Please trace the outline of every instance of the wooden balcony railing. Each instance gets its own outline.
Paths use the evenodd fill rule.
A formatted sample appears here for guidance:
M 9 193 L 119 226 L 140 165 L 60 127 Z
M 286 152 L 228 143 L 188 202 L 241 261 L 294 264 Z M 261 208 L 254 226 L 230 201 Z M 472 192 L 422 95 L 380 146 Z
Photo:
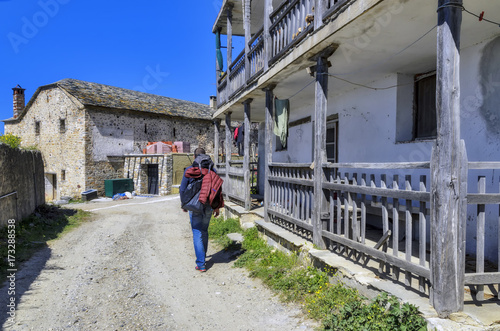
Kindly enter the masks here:
M 330 249 L 340 254 L 366 263 L 370 260 L 378 261 L 379 272 L 386 274 L 408 286 L 415 285 L 422 293 L 429 294 L 431 282 L 430 207 L 430 161 L 417 163 L 329 164 L 323 166 L 322 188 L 326 195 L 322 210 L 323 231 L 322 236 L 330 242 Z M 477 215 L 475 229 L 467 227 L 467 241 L 475 237 L 476 242 L 467 245 L 476 247 L 476 255 L 466 257 L 468 267 L 464 270 L 466 286 L 471 286 L 477 300 L 485 300 L 485 286 L 494 287 L 493 294 L 500 289 L 500 266 L 485 258 L 485 244 L 488 239 L 488 230 L 486 217 L 488 213 L 500 220 L 500 180 L 491 177 L 492 169 L 500 169 L 500 162 L 469 162 L 469 170 L 484 169 L 489 177 L 482 174 L 477 177 L 477 188 L 468 188 L 475 193 L 467 193 L 468 211 L 468 221 L 474 221 L 470 215 Z M 269 163 L 270 175 L 266 180 L 270 183 L 270 198 L 264 202 L 268 205 L 268 216 L 270 221 L 309 239 L 313 236 L 313 211 L 315 200 L 322 197 L 314 193 L 314 173 L 309 164 L 293 164 Z M 486 182 L 496 182 L 497 188 L 493 193 L 486 193 Z M 500 238 L 497 238 L 496 254 L 500 257 Z M 344 170 L 341 176 L 337 169 Z
M 308 32 L 313 30 L 314 25 L 313 21 L 314 17 L 313 9 L 314 5 L 314 0 L 294 0 L 284 2 L 275 10 L 271 14 L 271 21 L 270 34 L 272 41 L 272 49 L 270 63 L 274 62 L 279 58 L 293 45 L 297 43 L 306 36 Z
M 248 54 L 243 50 L 233 62 L 228 70 L 229 74 L 225 73 L 217 79 L 218 96 L 217 105 L 221 106 L 230 100 L 250 83 L 263 74 L 266 63 L 269 65 L 277 61 L 302 40 L 314 29 L 314 19 L 315 13 L 314 6 L 315 0 L 288 0 L 281 3 L 269 16 L 270 21 L 269 34 L 270 41 L 268 44 L 264 39 L 266 35 L 263 25 L 252 37 L 248 42 L 249 50 Z M 348 3 L 348 0 L 329 0 L 322 16 L 322 20 L 328 19 L 344 5 Z M 245 68 L 245 58 L 248 58 L 248 63 L 249 67 Z M 266 50 L 266 44 L 271 48 Z
M 323 20 L 325 20 L 329 18 L 334 14 L 340 10 L 349 0 L 328 0 L 326 6 L 325 11 L 323 14 Z
M 248 55 L 249 59 L 250 67 L 250 80 L 252 80 L 262 72 L 264 68 L 265 57 L 264 50 L 264 41 L 263 34 L 264 28 L 263 25 L 256 34 L 252 38 L 249 42 L 250 51 Z

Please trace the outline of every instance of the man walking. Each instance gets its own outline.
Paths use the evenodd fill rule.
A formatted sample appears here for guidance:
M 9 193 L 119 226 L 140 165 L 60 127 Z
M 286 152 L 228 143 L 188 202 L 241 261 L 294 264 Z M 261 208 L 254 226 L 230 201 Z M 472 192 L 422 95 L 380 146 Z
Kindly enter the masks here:
M 208 229 L 212 213 L 217 217 L 219 214 L 219 208 L 214 209 L 207 203 L 200 212 L 189 211 L 190 220 L 193 236 L 193 241 L 196 258 L 196 265 L 195 269 L 201 272 L 206 272 L 206 254 L 208 246 Z M 202 176 L 202 170 L 209 169 L 209 171 L 214 171 L 213 167 L 214 165 L 210 157 L 205 154 L 205 150 L 202 148 L 197 148 L 194 153 L 195 159 L 193 165 L 185 169 L 184 175 L 179 190 L 182 197 L 189 184 L 193 182 L 198 177 Z

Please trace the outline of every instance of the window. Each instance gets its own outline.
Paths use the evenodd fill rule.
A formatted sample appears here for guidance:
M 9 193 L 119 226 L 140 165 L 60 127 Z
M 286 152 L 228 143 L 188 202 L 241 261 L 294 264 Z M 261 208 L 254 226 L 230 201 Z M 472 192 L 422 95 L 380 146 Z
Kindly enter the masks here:
M 35 121 L 35 133 L 36 135 L 40 135 L 40 121 Z
M 437 130 L 436 107 L 436 73 L 434 72 L 418 75 L 415 76 L 414 94 L 414 139 L 431 139 L 436 137 Z
M 338 119 L 336 120 L 329 121 L 327 122 L 326 131 L 326 147 L 327 161 L 331 163 L 337 163 L 337 155 L 338 151 L 337 147 L 338 133 Z
M 66 180 L 66 170 L 61 170 L 61 180 L 64 181 Z
M 65 119 L 60 119 L 59 124 L 59 132 L 61 133 L 65 133 L 66 131 L 66 123 Z

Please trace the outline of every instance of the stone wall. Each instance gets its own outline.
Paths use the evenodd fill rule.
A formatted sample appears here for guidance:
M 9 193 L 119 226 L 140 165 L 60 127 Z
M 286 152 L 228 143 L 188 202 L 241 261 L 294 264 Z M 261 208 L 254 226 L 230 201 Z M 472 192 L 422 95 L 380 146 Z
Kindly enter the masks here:
M 55 176 L 56 185 L 56 200 L 63 196 L 79 196 L 85 189 L 85 174 L 84 143 L 85 139 L 84 110 L 77 107 L 78 102 L 74 100 L 59 88 L 51 87 L 41 91 L 24 115 L 17 122 L 5 123 L 5 132 L 14 134 L 22 138 L 22 146 L 36 146 L 41 152 L 45 166 L 45 173 Z
M 86 189 L 97 189 L 100 195 L 104 195 L 104 180 L 118 178 L 133 178 L 137 193 L 147 194 L 146 154 L 142 157 L 140 162 L 135 162 L 135 169 L 133 175 L 121 170 L 129 168 L 131 162 L 127 156 L 122 167 L 119 163 L 113 164 L 112 162 L 115 157 L 130 154 L 141 154 L 146 147 L 148 142 L 165 141 L 184 141 L 190 143 L 190 150 L 194 151 L 198 146 L 202 146 L 210 153 L 213 149 L 213 143 L 214 129 L 211 120 L 206 121 L 171 117 L 156 114 L 142 113 L 131 111 L 97 108 L 88 110 L 86 114 Z M 171 194 L 172 178 L 160 178 L 162 184 L 159 191 L 160 195 Z M 159 164 L 159 174 L 165 173 L 166 165 L 160 165 L 157 161 L 150 164 Z
M 9 219 L 14 219 L 19 220 L 31 214 L 37 206 L 45 203 L 44 186 L 44 166 L 41 153 L 37 151 L 27 151 L 19 149 L 14 149 L 5 144 L 0 143 L 0 226 L 4 226 Z
M 166 154 L 158 155 L 154 155 L 128 156 L 125 157 L 124 166 L 124 178 L 132 178 L 134 183 L 134 189 L 136 193 L 140 195 L 144 194 L 148 194 L 148 174 L 147 170 L 149 165 L 158 165 L 158 194 L 163 196 L 172 193 L 172 176 L 173 172 L 172 161 L 172 154 Z

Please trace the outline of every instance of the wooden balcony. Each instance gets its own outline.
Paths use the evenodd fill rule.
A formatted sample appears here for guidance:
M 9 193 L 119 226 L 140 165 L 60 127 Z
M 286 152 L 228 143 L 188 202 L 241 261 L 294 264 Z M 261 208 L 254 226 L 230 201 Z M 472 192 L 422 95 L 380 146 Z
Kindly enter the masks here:
M 250 37 L 246 41 L 247 47 L 232 61 L 228 69 L 217 80 L 217 89 L 218 95 L 217 104 L 218 108 L 233 99 L 248 86 L 254 82 L 273 64 L 281 60 L 294 47 L 306 38 L 315 29 L 315 25 L 320 28 L 324 21 L 331 20 L 335 13 L 348 3 L 348 0 L 331 0 L 326 2 L 326 6 L 320 18 L 315 18 L 314 0 L 286 0 L 270 13 L 267 20 L 268 24 L 264 24 Z M 320 21 L 320 24 L 314 22 L 315 19 Z

